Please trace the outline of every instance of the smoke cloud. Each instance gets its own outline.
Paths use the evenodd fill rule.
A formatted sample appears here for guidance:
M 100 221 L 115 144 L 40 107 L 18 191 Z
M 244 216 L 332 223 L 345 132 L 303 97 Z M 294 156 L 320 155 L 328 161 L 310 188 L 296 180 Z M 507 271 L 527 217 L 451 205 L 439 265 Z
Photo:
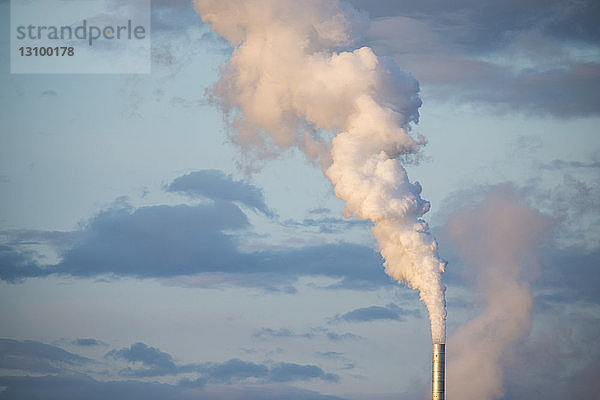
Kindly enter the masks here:
M 450 219 L 446 226 L 446 232 L 456 245 L 463 264 L 463 272 L 466 278 L 475 288 L 483 307 L 481 314 L 458 328 L 449 340 L 447 383 L 448 398 L 485 400 L 499 398 L 503 395 L 503 371 L 506 366 L 515 361 L 517 344 L 529 334 L 531 322 L 532 294 L 529 284 L 540 271 L 536 259 L 536 250 L 550 229 L 551 223 L 550 218 L 531 208 L 522 201 L 514 188 L 507 186 L 500 186 L 492 189 L 483 202 L 460 212 Z
M 417 182 L 411 183 L 400 160 L 418 152 L 425 143 L 424 138 L 410 136 L 410 124 L 418 122 L 420 102 L 418 82 L 399 68 L 391 59 L 376 56 L 370 48 L 357 45 L 368 27 L 368 17 L 343 1 L 303 0 L 194 0 L 195 8 L 216 33 L 227 39 L 233 48 L 233 53 L 212 91 L 213 100 L 223 107 L 235 131 L 234 142 L 261 159 L 278 156 L 285 148 L 298 147 L 312 160 L 319 163 L 334 186 L 336 195 L 347 203 L 343 215 L 374 222 L 373 232 L 385 261 L 386 272 L 395 279 L 418 291 L 430 314 L 433 341 L 439 343 L 445 340 L 445 289 L 440 278 L 446 264 L 438 255 L 437 244 L 422 217 L 429 209 L 429 203 L 420 197 L 421 187 Z

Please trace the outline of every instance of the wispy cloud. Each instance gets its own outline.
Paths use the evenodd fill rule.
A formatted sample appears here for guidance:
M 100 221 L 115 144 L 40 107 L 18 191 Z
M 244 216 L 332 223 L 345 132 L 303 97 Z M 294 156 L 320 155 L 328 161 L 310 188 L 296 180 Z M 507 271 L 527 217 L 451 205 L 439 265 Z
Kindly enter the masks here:
M 390 303 L 384 307 L 378 306 L 372 306 L 360 308 L 350 311 L 341 315 L 337 315 L 331 319 L 331 322 L 369 322 L 379 320 L 386 320 L 403 321 L 408 316 L 415 316 L 417 317 L 421 314 L 415 310 L 410 310 L 404 309 L 392 303 Z
M 75 345 L 85 347 L 103 346 L 106 344 L 105 343 L 97 339 L 91 338 L 78 338 L 71 342 L 71 343 Z
M 203 170 L 201 171 L 195 171 L 177 178 L 166 187 L 167 192 L 179 192 L 191 197 L 204 197 L 215 200 L 221 200 L 238 202 L 246 206 L 271 216 L 274 214 L 268 208 L 265 202 L 263 193 L 261 189 L 255 186 L 239 180 L 234 180 L 231 175 L 225 175 L 222 171 L 216 170 Z
M 356 340 L 361 338 L 360 337 L 349 332 L 343 333 L 337 333 L 323 327 L 317 327 L 315 328 L 311 328 L 308 332 L 297 333 L 290 329 L 286 328 L 275 329 L 269 328 L 261 328 L 253 334 L 253 338 L 261 340 L 286 339 L 308 339 L 325 338 L 331 341 Z
M 277 338 L 306 338 L 310 339 L 315 337 L 315 333 L 313 332 L 296 333 L 289 329 L 285 328 L 277 329 L 267 328 L 263 328 L 253 333 L 253 337 L 258 339 Z
M 544 164 L 544 168 L 553 169 L 576 168 L 600 168 L 600 161 L 587 162 L 577 161 L 569 161 L 556 159 L 545 165 Z

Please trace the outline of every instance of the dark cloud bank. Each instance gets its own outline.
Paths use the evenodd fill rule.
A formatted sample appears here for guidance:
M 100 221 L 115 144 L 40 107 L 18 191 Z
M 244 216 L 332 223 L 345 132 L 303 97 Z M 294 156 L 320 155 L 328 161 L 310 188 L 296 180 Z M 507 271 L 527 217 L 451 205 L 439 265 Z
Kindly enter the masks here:
M 562 117 L 597 116 L 600 112 L 600 99 L 596 94 L 600 89 L 600 59 L 588 55 L 598 52 L 600 40 L 600 4 L 593 0 L 567 2 L 559 0 L 539 1 L 483 1 L 461 0 L 456 2 L 404 0 L 350 0 L 357 7 L 367 10 L 374 21 L 366 41 L 380 54 L 393 56 L 403 68 L 413 73 L 420 82 L 427 97 L 488 107 L 495 111 L 514 112 Z
M 0 338 L 0 367 L 12 372 L 0 377 L 0 385 L 5 388 L 0 393 L 0 399 L 107 399 L 199 399 L 276 399 L 283 398 L 295 400 L 322 399 L 334 400 L 339 398 L 286 386 L 286 383 L 316 379 L 333 382 L 339 379 L 337 375 L 324 372 L 319 366 L 290 363 L 254 363 L 235 358 L 221 363 L 177 364 L 170 355 L 144 343 L 137 343 L 119 350 L 112 350 L 106 354 L 103 368 L 111 368 L 106 362 L 121 360 L 135 366 L 119 371 L 120 380 L 96 380 L 83 368 L 98 362 L 64 350 L 58 347 L 34 341 L 19 341 Z M 165 384 L 134 380 L 138 378 L 154 376 L 177 375 L 188 374 L 176 384 Z M 196 374 L 196 379 L 187 377 L 191 373 Z M 34 376 L 28 374 L 43 374 Z
M 341 279 L 340 287 L 373 288 L 389 281 L 381 267 L 381 258 L 373 249 L 355 244 L 339 243 L 284 250 L 268 250 L 246 253 L 239 250 L 237 236 L 249 232 L 251 225 L 239 204 L 271 216 L 260 189 L 254 186 L 238 181 L 217 171 L 210 170 L 195 172 L 179 177 L 166 187 L 169 192 L 180 192 L 193 197 L 200 196 L 213 201 L 209 204 L 148 206 L 135 209 L 121 204 L 97 214 L 78 235 L 76 244 L 64 251 L 60 262 L 54 265 L 41 265 L 31 250 L 23 250 L 17 245 L 29 239 L 23 233 L 13 242 L 0 246 L 0 278 L 11 283 L 27 278 L 56 274 L 87 278 L 101 275 L 146 278 L 170 278 L 203 274 L 218 274 L 221 282 L 244 286 L 253 286 L 268 290 L 293 290 L 292 284 L 299 276 L 318 275 Z

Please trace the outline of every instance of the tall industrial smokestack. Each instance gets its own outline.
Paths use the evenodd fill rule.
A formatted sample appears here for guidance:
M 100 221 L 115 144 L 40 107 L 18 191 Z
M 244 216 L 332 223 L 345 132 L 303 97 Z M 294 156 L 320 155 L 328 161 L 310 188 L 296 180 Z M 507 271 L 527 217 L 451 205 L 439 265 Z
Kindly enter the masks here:
M 432 362 L 432 400 L 445 400 L 445 343 L 433 343 Z

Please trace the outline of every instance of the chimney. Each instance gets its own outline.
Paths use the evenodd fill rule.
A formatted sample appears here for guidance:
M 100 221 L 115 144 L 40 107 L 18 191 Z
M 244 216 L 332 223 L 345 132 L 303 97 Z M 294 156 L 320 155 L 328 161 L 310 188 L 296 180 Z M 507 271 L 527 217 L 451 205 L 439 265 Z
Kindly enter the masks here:
M 433 343 L 432 362 L 432 400 L 445 400 L 445 343 Z

